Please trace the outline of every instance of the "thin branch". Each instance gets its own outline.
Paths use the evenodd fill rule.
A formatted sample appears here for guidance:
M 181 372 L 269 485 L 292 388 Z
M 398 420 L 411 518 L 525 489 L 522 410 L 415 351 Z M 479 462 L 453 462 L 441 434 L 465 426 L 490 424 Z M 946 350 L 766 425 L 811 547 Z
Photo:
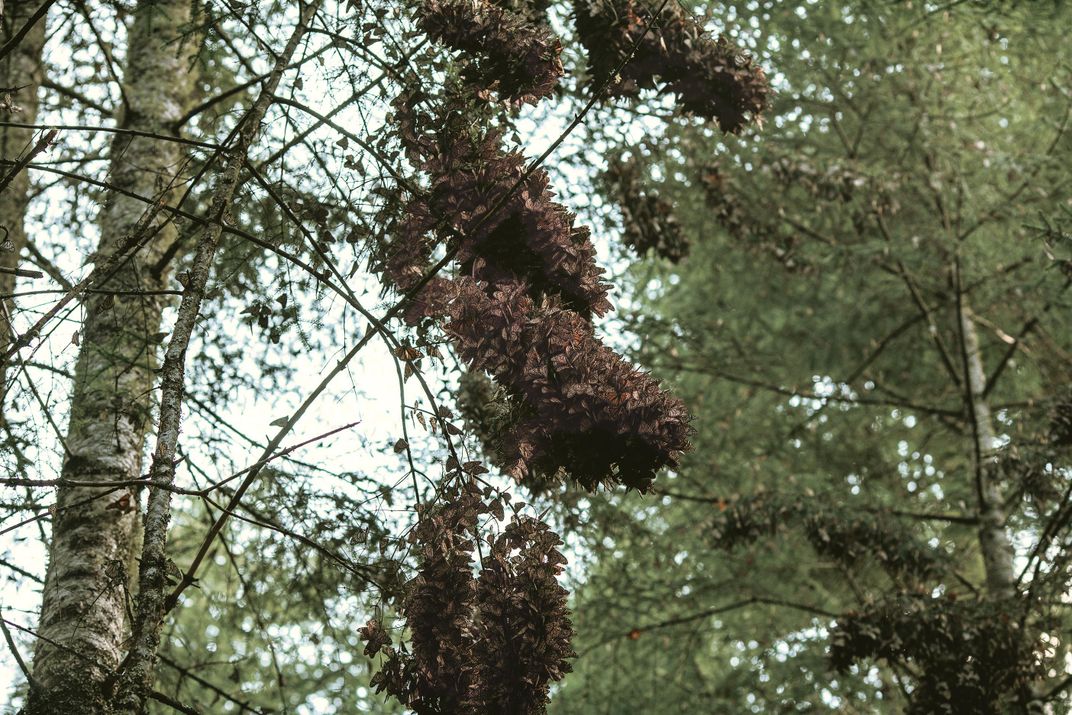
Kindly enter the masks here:
M 111 51 L 94 24 L 90 11 L 84 0 L 75 0 L 74 4 L 81 12 L 91 33 L 94 37 L 101 56 L 119 92 L 123 107 L 128 113 L 131 109 L 129 100 L 125 93 L 123 80 L 116 68 Z
M 200 711 L 185 705 L 173 698 L 156 690 L 151 690 L 148 695 L 149 698 L 166 705 L 176 711 L 184 713 L 188 715 L 201 715 Z
M 982 398 L 987 398 L 994 388 L 1016 351 L 1021 345 L 1025 337 L 1038 325 L 1041 320 L 1051 309 L 1055 303 L 1056 299 L 1051 299 L 1044 304 L 1039 315 L 1032 316 L 1024 325 L 1012 341 L 996 367 L 987 379 Z M 1072 278 L 1065 282 L 1058 295 L 1063 294 L 1072 284 Z
M 812 615 L 835 620 L 839 615 L 818 607 L 773 597 L 751 596 L 730 603 L 701 611 L 634 628 L 627 632 L 608 637 L 602 641 L 591 646 L 578 656 L 582 657 L 593 650 L 614 640 L 624 638 L 635 640 L 645 633 L 703 620 L 731 611 L 754 605 L 766 605 L 782 607 L 794 610 L 798 610 Z
M 0 127 L 36 130 L 69 131 L 100 132 L 136 137 L 152 138 L 156 140 L 177 143 L 187 146 L 216 151 L 222 149 L 221 145 L 180 137 L 175 135 L 163 134 L 120 127 L 64 124 L 34 124 L 0 121 Z
M 144 709 L 144 700 L 151 687 L 163 619 L 167 611 L 164 590 L 167 584 L 165 547 L 171 510 L 171 494 L 167 489 L 153 488 L 149 492 L 139 576 L 139 599 L 132 629 L 132 646 L 119 672 L 115 711 L 137 713 Z M 199 315 L 223 225 L 216 225 L 205 231 L 198 243 L 161 371 L 162 388 L 156 442 L 150 473 L 155 480 L 171 483 L 175 480 L 174 460 L 177 447 L 185 380 L 186 354 Z M 240 173 L 276 89 L 305 32 L 310 20 L 321 6 L 318 0 L 303 7 L 296 27 L 241 127 L 227 164 L 220 173 L 209 215 L 220 223 L 229 209 L 240 179 Z
M 848 397 L 836 394 L 826 395 L 784 387 L 780 385 L 731 374 L 712 366 L 691 366 L 678 362 L 669 364 L 672 369 L 709 375 L 735 383 L 753 387 L 789 397 L 819 401 L 824 404 L 828 402 L 856 405 L 873 405 L 899 407 L 916 411 L 923 414 L 951 417 L 961 416 L 961 411 L 916 403 L 908 400 L 859 397 Z
M 190 110 L 180 118 L 173 125 L 176 131 L 182 127 L 195 117 L 217 104 L 256 85 L 270 77 L 271 72 L 267 72 L 255 76 L 247 81 L 240 83 L 209 98 Z M 314 60 L 332 49 L 332 45 L 326 45 L 315 52 L 299 61 L 290 64 L 286 69 L 289 70 L 299 68 L 308 62 Z
M 77 296 L 96 282 L 104 274 L 108 274 L 116 269 L 152 235 L 149 230 L 156 216 L 164 207 L 163 201 L 158 201 L 148 208 L 142 215 L 118 240 L 116 249 L 103 264 L 97 267 L 84 279 L 69 289 L 67 293 L 18 338 L 4 354 L 2 360 L 12 360 L 21 349 L 28 346 L 32 341 L 55 316 Z
M 219 507 L 223 513 L 213 523 L 180 581 L 168 596 L 164 605 L 166 611 L 175 607 L 182 592 L 195 582 L 197 571 L 210 550 L 213 541 L 248 489 L 260 474 L 260 464 L 264 461 L 261 457 L 236 490 L 225 507 Z M 322 380 L 319 384 L 306 398 L 295 413 L 291 415 L 265 448 L 262 455 L 267 455 L 272 452 L 335 377 L 346 369 L 349 363 L 373 336 L 373 332 L 369 330 Z
M 894 516 L 919 520 L 928 520 L 967 525 L 974 525 L 978 523 L 978 519 L 972 516 L 953 514 L 918 512 L 878 507 L 844 505 L 847 509 L 875 514 L 886 514 Z M 724 498 L 704 495 L 695 495 L 654 488 L 653 493 L 664 496 L 695 502 L 717 504 L 726 502 Z
M 41 86 L 78 102 L 96 111 L 104 116 L 109 116 L 113 113 L 111 109 L 70 88 L 45 77 L 41 82 Z
M 0 48 L 0 60 L 6 57 L 13 49 L 17 47 L 33 27 L 39 22 L 43 20 L 49 9 L 56 0 L 45 0 L 34 12 L 28 19 L 26 23 Z
M 42 135 L 28 152 L 17 160 L 9 171 L 0 182 L 0 193 L 2 193 L 16 176 L 23 171 L 26 167 L 34 158 L 47 149 L 58 133 L 56 129 L 52 129 L 47 131 Z
M 36 583 L 40 584 L 44 584 L 44 579 L 39 576 L 28 571 L 4 559 L 0 559 L 0 567 L 6 568 Z
M 0 621 L 7 626 L 10 626 L 35 638 L 67 652 L 92 665 L 97 665 L 96 661 L 83 653 L 41 634 L 36 631 L 4 618 L 0 617 Z
M 921 314 L 927 321 L 929 332 L 942 360 L 943 365 L 955 385 L 959 387 L 961 383 L 961 378 L 953 364 L 952 358 L 943 340 L 932 312 L 923 297 L 903 262 L 898 259 L 895 262 L 896 269 L 895 273 L 903 280 L 914 302 Z M 892 236 L 881 214 L 876 213 L 876 222 L 885 241 L 890 244 L 894 244 Z
M 174 670 L 182 676 L 190 679 L 238 707 L 240 712 L 251 712 L 257 715 L 267 715 L 262 711 L 253 708 L 248 701 L 243 701 L 218 686 L 198 675 L 191 670 L 180 665 L 168 656 L 161 654 L 159 658 L 160 662 Z
M 38 249 L 34 241 L 27 238 L 24 248 L 31 257 L 31 262 L 40 268 L 65 289 L 72 287 L 70 282 L 53 262 Z
M 22 672 L 31 690 L 36 690 L 38 686 L 33 677 L 31 672 L 18 649 L 11 634 L 6 621 L 3 617 L 2 611 L 0 611 L 0 626 L 9 649 L 18 666 Z
M 39 278 L 43 278 L 45 274 L 41 271 L 37 271 L 24 269 L 11 268 L 0 266 L 0 273 L 12 275 L 19 277 L 35 279 Z

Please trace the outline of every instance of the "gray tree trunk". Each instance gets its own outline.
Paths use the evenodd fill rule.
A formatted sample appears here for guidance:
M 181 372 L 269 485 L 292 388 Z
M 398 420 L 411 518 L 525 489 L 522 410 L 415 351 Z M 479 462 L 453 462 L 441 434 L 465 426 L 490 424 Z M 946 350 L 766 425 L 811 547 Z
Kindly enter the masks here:
M 33 671 L 38 688 L 31 695 L 27 713 L 93 714 L 106 712 L 113 680 L 129 638 L 130 588 L 140 546 L 140 495 L 138 487 L 101 488 L 64 485 L 59 488 Z M 145 293 L 166 287 L 167 274 L 154 278 L 149 269 L 177 236 L 175 225 L 160 226 L 166 217 L 156 219 L 153 238 L 102 286 L 124 294 L 95 294 L 87 299 L 67 437 L 68 456 L 61 471 L 64 481 L 130 481 L 141 476 L 150 413 L 164 296 Z M 192 61 L 197 42 L 191 32 L 192 0 L 140 0 L 129 35 L 124 82 L 125 108 L 118 122 L 121 127 L 166 136 L 187 108 L 192 86 Z M 179 143 L 118 133 L 112 144 L 109 181 L 118 188 L 146 197 L 173 199 L 183 172 L 184 154 Z M 143 202 L 112 191 L 100 213 L 100 261 L 115 251 L 117 240 L 138 222 L 147 208 Z
M 42 51 L 45 35 L 45 21 L 41 18 L 10 53 L 0 61 L 0 88 L 18 88 L 9 94 L 6 106 L 0 107 L 0 118 L 9 122 L 31 124 L 36 122 L 38 106 L 38 91 L 43 78 Z M 0 295 L 10 295 L 14 290 L 17 277 L 12 273 L 27 242 L 24 223 L 28 199 L 29 175 L 25 170 L 16 175 L 0 194 L 0 273 Z M 29 151 L 33 140 L 33 130 L 13 127 L 0 127 L 0 159 L 14 161 Z M 26 23 L 37 7 L 37 3 L 27 2 L 10 3 L 0 25 L 0 45 L 6 44 Z M 5 298 L 0 305 L 0 356 L 8 348 L 12 337 L 9 319 L 14 307 L 14 302 Z M 9 380 L 13 379 L 6 360 L 0 357 L 0 396 L 7 393 Z M 13 168 L 7 164 L 0 166 L 0 176 L 5 176 Z M 0 426 L 4 425 L 4 411 L 0 405 Z
M 248 154 L 281 80 L 321 2 L 314 0 L 302 8 L 298 22 L 282 52 L 275 56 L 275 63 L 257 98 L 239 124 L 236 140 L 230 150 L 227 163 L 218 174 L 209 215 L 214 223 L 206 227 L 197 244 L 177 314 L 174 331 L 165 354 L 161 375 L 161 398 L 155 448 L 150 473 L 152 480 L 145 516 L 144 545 L 141 553 L 138 608 L 134 621 L 130 653 L 120 673 L 118 691 L 114 702 L 116 714 L 138 715 L 144 711 L 145 702 L 151 691 L 164 620 L 168 610 L 167 591 L 166 545 L 171 514 L 171 492 L 165 487 L 173 485 L 185 384 L 185 368 L 187 353 L 204 298 L 223 228 L 222 219 L 230 210 Z
M 1006 532 L 1001 490 L 996 478 L 996 454 L 998 443 L 994 430 L 992 414 L 985 395 L 987 377 L 980 349 L 978 334 L 970 309 L 966 304 L 962 306 L 960 318 L 964 347 L 968 387 L 970 395 L 978 461 L 979 538 L 989 594 L 997 598 L 1011 597 L 1015 591 L 1015 576 L 1013 564 L 1014 550 Z

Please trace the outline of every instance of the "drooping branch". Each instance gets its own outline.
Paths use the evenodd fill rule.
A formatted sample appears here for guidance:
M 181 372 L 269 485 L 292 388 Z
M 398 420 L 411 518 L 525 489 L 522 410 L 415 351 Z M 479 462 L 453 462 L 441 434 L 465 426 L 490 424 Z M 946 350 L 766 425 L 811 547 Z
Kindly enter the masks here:
M 915 666 L 917 686 L 912 692 L 908 712 L 914 715 L 967 712 L 994 715 L 1009 711 L 1019 696 L 1051 666 L 1037 649 L 1034 629 L 1022 630 L 1012 615 L 1022 606 L 1015 601 L 959 600 L 950 596 L 901 595 L 888 598 L 861 612 L 850 612 L 840 618 L 830 634 L 830 662 L 842 674 L 861 661 L 880 659 L 893 664 Z
M 729 550 L 789 530 L 799 530 L 816 553 L 846 566 L 857 566 L 871 562 L 878 564 L 896 583 L 913 586 L 941 577 L 948 566 L 946 555 L 917 538 L 910 528 L 881 512 L 860 510 L 844 505 L 830 505 L 828 500 L 820 498 L 805 500 L 798 495 L 762 495 L 739 500 L 732 504 L 718 502 L 720 510 L 713 518 L 709 536 L 717 547 Z

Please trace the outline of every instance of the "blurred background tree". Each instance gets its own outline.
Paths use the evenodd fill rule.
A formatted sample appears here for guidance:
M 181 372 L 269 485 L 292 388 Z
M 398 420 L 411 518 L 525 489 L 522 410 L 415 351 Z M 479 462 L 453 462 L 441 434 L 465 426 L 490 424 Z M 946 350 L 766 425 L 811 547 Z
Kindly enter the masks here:
M 696 449 L 675 473 L 655 484 L 656 497 L 584 500 L 586 577 L 576 594 L 579 660 L 551 708 L 555 712 L 962 712 L 1022 712 L 1034 697 L 1063 712 L 1067 697 L 1068 461 L 1069 329 L 1067 235 L 1044 223 L 1069 211 L 1071 68 L 1060 30 L 1068 11 L 1055 5 L 820 3 L 726 3 L 704 9 L 754 38 L 759 62 L 775 69 L 776 102 L 761 132 L 728 139 L 697 125 L 670 124 L 636 142 L 623 142 L 617 125 L 598 135 L 611 162 L 604 176 L 606 216 L 623 224 L 624 235 L 642 235 L 654 220 L 673 224 L 690 248 L 685 260 L 658 260 L 658 247 L 628 271 L 644 300 L 621 317 L 640 359 L 675 384 L 696 416 Z M 624 196 L 618 156 L 631 165 L 633 196 Z M 651 219 L 637 213 L 655 196 L 662 205 Z M 605 164 L 593 151 L 592 171 Z

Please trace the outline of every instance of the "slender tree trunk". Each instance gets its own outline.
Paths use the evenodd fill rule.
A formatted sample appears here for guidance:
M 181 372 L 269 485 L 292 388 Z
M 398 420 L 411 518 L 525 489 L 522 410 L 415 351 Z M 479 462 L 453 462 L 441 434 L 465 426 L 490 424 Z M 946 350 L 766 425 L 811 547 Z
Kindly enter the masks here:
M 6 121 L 25 124 L 35 124 L 38 110 L 38 91 L 43 78 L 42 51 L 45 35 L 45 20 L 39 19 L 18 44 L 0 62 L 0 87 L 10 89 L 5 106 L 0 107 L 0 116 Z M 0 295 L 8 295 L 14 292 L 16 277 L 13 272 L 27 241 L 24 224 L 28 200 L 29 174 L 24 170 L 14 176 L 0 194 Z M 29 152 L 33 143 L 33 130 L 13 127 L 0 127 L 0 160 L 14 161 Z M 16 2 L 9 4 L 0 24 L 0 45 L 6 44 L 26 23 L 37 8 L 37 2 Z M 0 304 L 0 356 L 8 349 L 11 338 L 10 316 L 15 307 L 13 301 L 4 298 Z M 0 359 L 0 395 L 7 394 L 8 380 L 13 379 L 6 360 Z M 7 176 L 13 166 L 0 164 L 0 177 Z M 0 404 L 0 426 L 5 424 L 5 413 Z
M 976 452 L 980 527 L 978 533 L 989 593 L 996 598 L 1011 597 L 1015 592 L 1015 575 L 1013 565 L 1013 548 L 1006 532 L 1001 490 L 996 477 L 996 453 L 998 444 L 993 425 L 991 411 L 985 395 L 987 378 L 979 344 L 978 334 L 970 309 L 961 296 L 960 319 L 970 404 Z
M 298 22 L 282 52 L 276 56 L 272 71 L 265 81 L 257 98 L 242 121 L 227 163 L 218 174 L 209 215 L 215 223 L 205 228 L 196 248 L 177 314 L 174 333 L 168 345 L 161 373 L 162 392 L 155 448 L 150 473 L 154 484 L 170 486 L 174 482 L 176 458 L 185 385 L 185 368 L 187 351 L 203 301 L 223 227 L 220 222 L 229 211 L 241 179 L 241 172 L 268 108 L 274 100 L 274 94 L 312 19 L 319 8 L 321 0 L 313 0 L 302 8 Z M 119 675 L 119 686 L 114 704 L 116 714 L 137 715 L 142 712 L 153 682 L 164 619 L 168 611 L 166 553 L 168 529 L 171 516 L 171 492 L 161 486 L 151 486 L 149 494 L 140 564 L 138 608 L 134 620 L 130 653 Z
M 105 712 L 114 676 L 127 644 L 132 596 L 130 587 L 140 546 L 140 493 L 131 485 L 108 489 L 63 485 L 59 490 L 33 670 L 38 689 L 32 693 L 27 713 L 91 714 Z M 87 299 L 67 437 L 68 456 L 61 472 L 65 481 L 127 481 L 140 477 L 149 422 L 164 297 L 147 293 L 165 288 L 169 276 L 154 277 L 149 270 L 161 253 L 177 238 L 174 225 L 160 226 L 146 247 L 125 263 L 100 288 L 124 292 L 116 295 L 96 294 Z M 118 124 L 124 128 L 167 135 L 187 107 L 192 85 L 192 59 L 197 42 L 191 32 L 192 0 L 140 0 L 128 38 L 124 91 L 127 105 Z M 179 143 L 142 136 L 117 135 L 112 144 L 109 181 L 118 188 L 143 196 L 170 198 L 178 186 L 185 159 Z M 99 217 L 101 261 L 116 250 L 116 241 L 138 223 L 146 209 L 145 203 L 113 191 L 107 199 Z

